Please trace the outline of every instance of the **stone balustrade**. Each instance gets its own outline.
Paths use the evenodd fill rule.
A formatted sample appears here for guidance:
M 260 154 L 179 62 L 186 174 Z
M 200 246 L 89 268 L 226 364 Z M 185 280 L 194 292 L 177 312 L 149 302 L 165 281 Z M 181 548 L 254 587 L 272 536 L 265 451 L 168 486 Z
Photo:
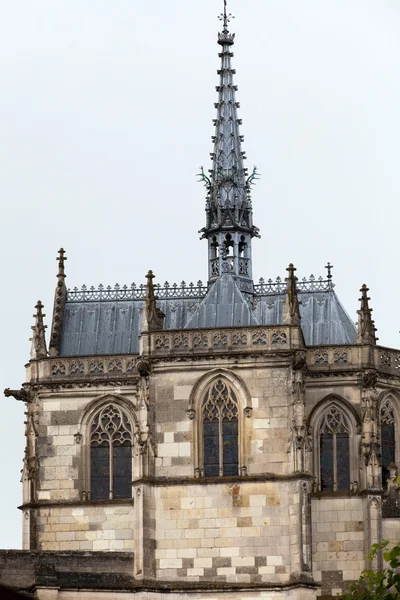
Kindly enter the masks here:
M 45 371 L 43 375 L 56 379 L 60 378 L 62 379 L 66 378 L 77 379 L 97 378 L 101 377 L 105 379 L 137 376 L 136 363 L 136 357 L 131 355 L 125 356 L 106 356 L 84 357 L 61 357 L 53 359 L 45 359 L 46 365 Z
M 151 335 L 150 346 L 152 355 L 170 355 L 193 354 L 246 352 L 291 350 L 293 346 L 291 335 L 291 327 L 267 327 L 228 329 L 223 329 L 172 331 L 158 332 Z
M 274 353 L 283 353 L 302 349 L 298 339 L 294 334 L 295 329 L 285 326 L 268 326 L 248 328 L 204 329 L 154 332 L 146 335 L 148 339 L 147 347 L 152 357 L 189 356 L 193 355 L 249 353 L 253 354 Z M 355 371 L 363 369 L 374 369 L 387 375 L 400 375 L 400 352 L 379 346 L 369 349 L 360 345 L 340 346 L 316 346 L 305 349 L 308 368 L 313 371 Z M 40 361 L 39 379 L 59 380 L 68 378 L 72 380 L 85 379 L 123 379 L 138 375 L 136 367 L 137 355 L 120 355 L 116 356 L 65 357 L 49 358 Z M 369 357 L 366 362 L 366 351 Z

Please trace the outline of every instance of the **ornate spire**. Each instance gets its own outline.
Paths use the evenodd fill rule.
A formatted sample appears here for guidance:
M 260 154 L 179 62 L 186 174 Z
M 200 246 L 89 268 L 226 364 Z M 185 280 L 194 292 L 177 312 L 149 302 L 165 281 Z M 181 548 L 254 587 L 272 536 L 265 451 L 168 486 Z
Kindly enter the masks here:
M 31 343 L 31 351 L 30 355 L 32 360 L 38 360 L 47 357 L 47 349 L 45 335 L 45 330 L 48 326 L 44 325 L 43 319 L 46 315 L 42 313 L 43 305 L 39 299 L 35 307 L 36 308 L 36 312 L 33 316 L 35 320 L 35 324 L 32 326 L 33 334 L 32 338 L 30 339 Z
M 60 345 L 63 321 L 64 317 L 64 310 L 67 294 L 67 290 L 65 284 L 65 261 L 67 258 L 65 255 L 65 251 L 62 247 L 59 251 L 59 255 L 57 258 L 58 264 L 57 285 L 55 293 L 52 326 L 49 350 L 50 356 L 58 356 L 60 351 Z
M 286 270 L 288 271 L 287 284 L 287 289 L 283 313 L 283 322 L 288 325 L 300 326 L 301 317 L 300 314 L 300 307 L 301 302 L 299 302 L 296 284 L 297 280 L 295 273 L 296 269 L 291 262 L 289 266 Z
M 220 17 L 223 23 L 223 30 L 218 36 L 218 43 L 222 48 L 220 53 L 221 67 L 218 72 L 221 81 L 217 87 L 218 101 L 215 105 L 218 117 L 214 120 L 215 134 L 212 139 L 214 144 L 214 150 L 211 155 L 212 165 L 207 178 L 202 167 L 199 175 L 207 189 L 206 212 L 206 227 L 201 230 L 202 237 L 209 240 L 209 281 L 214 281 L 224 270 L 242 281 L 241 290 L 252 292 L 251 240 L 255 236 L 259 237 L 259 231 L 253 224 L 252 206 L 250 196 L 251 187 L 257 178 L 257 171 L 255 167 L 250 177 L 244 165 L 245 154 L 242 150 L 243 137 L 240 135 L 239 128 L 241 121 L 236 114 L 240 104 L 235 100 L 237 88 L 233 81 L 234 70 L 231 65 L 232 51 L 235 35 L 229 32 L 229 23 L 233 16 L 227 13 L 226 0 L 224 0 L 224 12 Z
M 358 326 L 356 344 L 367 344 L 376 345 L 377 339 L 375 333 L 377 331 L 375 327 L 375 322 L 373 321 L 371 316 L 372 310 L 369 306 L 369 301 L 370 299 L 367 294 L 369 289 L 364 283 L 360 290 L 361 294 L 360 303 L 360 310 L 357 311 L 358 315 Z
M 165 315 L 157 306 L 156 297 L 154 291 L 153 279 L 156 277 L 150 269 L 146 276 L 147 280 L 146 290 L 145 305 L 142 316 L 142 332 L 158 331 L 163 329 Z

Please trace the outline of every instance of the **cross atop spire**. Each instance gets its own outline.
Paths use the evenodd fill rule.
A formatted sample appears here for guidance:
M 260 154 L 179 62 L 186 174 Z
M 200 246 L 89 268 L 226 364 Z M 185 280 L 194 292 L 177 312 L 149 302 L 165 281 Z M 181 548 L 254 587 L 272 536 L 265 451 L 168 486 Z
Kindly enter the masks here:
M 224 32 L 228 32 L 228 25 L 231 20 L 235 18 L 230 12 L 228 15 L 227 8 L 227 0 L 224 0 L 224 12 L 219 16 L 219 20 L 223 21 L 224 31 Z
M 58 277 L 65 277 L 65 260 L 66 262 L 67 258 L 65 255 L 65 251 L 62 247 L 58 252 L 59 255 L 56 260 L 58 261 L 59 268 L 58 271 Z
M 215 134 L 212 138 L 214 148 L 211 154 L 212 166 L 207 177 L 202 167 L 199 176 L 207 189 L 206 210 L 206 226 L 201 230 L 202 238 L 208 239 L 209 249 L 209 283 L 213 282 L 223 273 L 230 273 L 234 278 L 239 280 L 239 288 L 246 292 L 253 293 L 251 253 L 251 241 L 254 236 L 259 237 L 259 231 L 253 224 L 252 208 L 250 194 L 252 186 L 257 178 L 256 167 L 250 176 L 244 165 L 245 153 L 242 149 L 243 136 L 239 132 L 241 121 L 238 117 L 237 111 L 240 105 L 236 100 L 237 87 L 233 81 L 234 70 L 231 64 L 233 54 L 231 50 L 236 36 L 229 32 L 228 26 L 232 16 L 227 10 L 227 0 L 224 0 L 224 13 L 219 17 L 223 24 L 223 31 L 218 34 L 218 43 L 222 48 L 220 53 L 221 67 L 218 71 L 220 82 L 216 89 L 218 93 L 218 101 L 215 105 L 218 117 L 214 120 Z

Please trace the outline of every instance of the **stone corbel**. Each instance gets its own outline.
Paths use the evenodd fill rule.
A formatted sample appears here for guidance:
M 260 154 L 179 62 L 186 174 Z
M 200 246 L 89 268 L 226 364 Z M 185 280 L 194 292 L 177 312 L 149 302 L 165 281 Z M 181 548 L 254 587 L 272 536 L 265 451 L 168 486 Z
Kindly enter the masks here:
M 252 413 L 253 411 L 252 407 L 248 406 L 247 405 L 244 409 L 244 415 L 246 418 L 250 418 L 252 417 Z

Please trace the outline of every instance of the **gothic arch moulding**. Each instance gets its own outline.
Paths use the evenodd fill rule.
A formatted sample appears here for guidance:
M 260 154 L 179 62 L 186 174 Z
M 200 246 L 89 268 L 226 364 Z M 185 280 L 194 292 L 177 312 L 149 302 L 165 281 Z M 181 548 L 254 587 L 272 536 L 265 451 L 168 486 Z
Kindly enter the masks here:
M 393 415 L 395 423 L 398 428 L 400 424 L 400 396 L 398 390 L 386 390 L 380 394 L 378 400 L 379 414 L 381 417 L 381 412 L 387 407 L 391 406 L 393 410 Z
M 135 407 L 132 402 L 120 395 L 114 394 L 108 394 L 97 397 L 87 404 L 83 410 L 78 425 L 78 430 L 75 436 L 76 443 L 80 445 L 80 488 L 83 499 L 89 499 L 92 495 L 92 462 L 95 458 L 91 457 L 93 444 L 97 446 L 102 446 L 100 439 L 106 435 L 107 430 L 102 430 L 101 424 L 98 420 L 103 411 L 109 412 L 114 409 L 115 415 L 108 415 L 108 419 L 116 426 L 115 431 L 108 441 L 108 446 L 111 452 L 114 443 L 118 444 L 118 449 L 129 444 L 131 461 L 128 469 L 133 472 L 134 466 L 134 460 L 133 451 L 139 429 L 138 419 L 136 414 Z M 110 477 L 112 477 L 113 467 L 110 467 Z M 111 465 L 112 459 L 110 453 L 109 460 Z M 97 436 L 96 443 L 93 436 Z M 126 449 L 120 452 L 127 453 Z M 130 475 L 130 484 L 133 479 Z M 115 442 L 112 441 L 115 437 Z
M 123 396 L 118 394 L 104 394 L 97 397 L 88 403 L 83 410 L 78 425 L 78 432 L 82 434 L 82 429 L 87 426 L 88 423 L 91 419 L 94 413 L 101 409 L 104 405 L 111 403 L 119 406 L 128 413 L 128 414 L 136 428 L 138 426 L 138 422 L 135 405 L 129 400 Z
M 236 447 L 235 470 L 236 475 L 246 474 L 247 470 L 245 463 L 245 421 L 251 416 L 252 410 L 251 398 L 248 388 L 242 379 L 227 369 L 214 369 L 201 377 L 194 386 L 189 399 L 188 416 L 193 422 L 194 458 L 195 476 L 201 477 L 206 475 L 205 462 L 205 425 L 206 421 L 210 422 L 210 418 L 205 416 L 204 411 L 210 412 L 211 394 L 215 392 L 220 396 L 220 400 L 226 394 L 226 415 L 224 420 L 221 410 L 225 409 L 214 407 L 219 416 L 217 420 L 231 421 L 235 430 Z M 219 469 L 219 475 L 228 475 L 233 473 L 226 472 L 225 458 L 221 458 L 220 454 Z M 223 439 L 219 441 L 220 453 L 228 440 Z M 223 436 L 221 427 L 226 427 L 221 425 L 219 437 Z M 221 392 L 217 391 L 218 386 Z
M 337 403 L 340 408 L 343 409 L 354 424 L 355 428 L 354 433 L 361 433 L 361 419 L 359 414 L 353 405 L 348 401 L 342 397 L 336 394 L 329 394 L 317 402 L 317 403 L 312 409 L 308 417 L 307 422 L 308 426 L 313 427 L 318 419 L 329 404 L 333 403 Z
M 314 447 L 313 463 L 316 486 L 319 491 L 348 491 L 359 488 L 359 448 L 358 435 L 360 431 L 361 424 L 359 415 L 349 402 L 337 395 L 331 394 L 324 398 L 314 407 L 309 416 L 308 423 L 313 433 Z
M 194 419 L 199 408 L 200 403 L 205 391 L 211 382 L 219 378 L 226 379 L 237 391 L 241 404 L 240 409 L 243 410 L 246 417 L 250 417 L 252 413 L 252 402 L 251 395 L 247 386 L 243 379 L 228 369 L 214 369 L 203 375 L 194 385 L 189 398 L 188 408 L 187 412 L 190 419 Z

